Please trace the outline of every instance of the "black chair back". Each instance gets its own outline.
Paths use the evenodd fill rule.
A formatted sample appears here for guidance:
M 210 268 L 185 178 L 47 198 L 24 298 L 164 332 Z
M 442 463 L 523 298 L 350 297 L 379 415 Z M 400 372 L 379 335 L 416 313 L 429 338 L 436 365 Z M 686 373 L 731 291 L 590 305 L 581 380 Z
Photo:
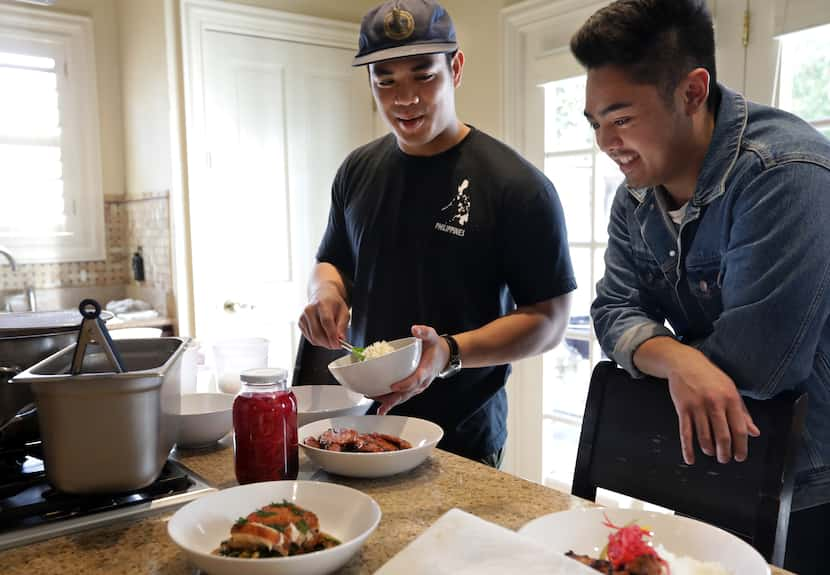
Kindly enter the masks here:
M 330 350 L 326 348 L 314 346 L 307 341 L 305 337 L 301 336 L 296 357 L 292 379 L 292 386 L 313 385 L 339 385 L 328 369 L 328 364 L 346 353 L 342 350 Z
M 594 368 L 583 421 L 572 490 L 574 495 L 595 501 L 597 486 L 674 510 L 678 514 L 701 520 L 731 532 L 753 545 L 770 562 L 779 566 L 783 564 L 794 477 L 794 463 L 806 411 L 807 395 L 787 392 L 766 401 L 745 399 L 746 405 L 761 433 L 760 438 L 750 438 L 749 457 L 741 463 L 718 464 L 715 458 L 704 455 L 696 445 L 695 465 L 687 466 L 682 459 L 677 418 L 666 381 L 653 378 L 634 379 L 612 362 L 604 360 Z

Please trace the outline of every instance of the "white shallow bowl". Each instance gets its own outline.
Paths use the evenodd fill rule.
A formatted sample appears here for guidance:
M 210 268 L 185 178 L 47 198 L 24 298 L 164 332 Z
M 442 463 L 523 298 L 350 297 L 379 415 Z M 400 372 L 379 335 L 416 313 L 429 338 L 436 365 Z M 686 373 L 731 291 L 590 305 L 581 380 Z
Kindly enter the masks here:
M 603 525 L 605 513 L 614 525 L 623 526 L 635 521 L 653 532 L 652 542 L 656 546 L 662 544 L 668 551 L 676 556 L 687 556 L 700 561 L 718 562 L 734 575 L 770 575 L 769 567 L 763 557 L 752 547 L 737 537 L 725 531 L 705 523 L 679 516 L 629 509 L 583 508 L 554 513 L 534 519 L 519 529 L 520 534 L 545 544 L 551 549 L 564 553 L 569 550 L 597 558 L 613 530 Z
M 421 340 L 414 337 L 409 337 L 388 342 L 396 350 L 380 357 L 363 361 L 357 360 L 349 353 L 330 363 L 328 368 L 337 381 L 346 388 L 369 397 L 376 397 L 391 392 L 391 385 L 406 378 L 414 372 L 420 360 L 421 352 Z
M 221 393 L 196 393 L 181 395 L 181 406 L 179 416 L 179 432 L 177 438 L 177 445 L 185 448 L 201 447 L 213 444 L 232 430 L 232 409 L 234 396 Z
M 441 427 L 431 422 L 413 417 L 368 415 L 362 416 L 341 417 L 316 421 L 299 428 L 299 441 L 309 459 L 316 465 L 330 473 L 351 477 L 372 478 L 388 476 L 407 471 L 416 467 L 426 459 L 443 436 Z M 367 453 L 334 452 L 312 447 L 304 443 L 307 437 L 317 437 L 330 428 L 338 429 L 347 428 L 354 429 L 361 433 L 377 432 L 397 436 L 412 444 L 412 448 L 393 452 Z
M 309 385 L 293 387 L 292 389 L 298 403 L 298 426 L 300 427 L 317 420 L 350 415 L 364 415 L 371 405 L 373 401 L 360 394 L 338 385 Z
M 175 513 L 168 523 L 168 535 L 186 554 L 191 562 L 210 575 L 322 575 L 333 572 L 346 563 L 358 551 L 365 540 L 377 526 L 381 517 L 380 507 L 372 498 L 357 490 L 336 484 L 310 481 L 278 481 L 256 483 L 230 488 L 204 496 L 188 504 Z M 224 557 L 210 554 L 229 536 L 231 527 L 238 518 L 246 516 L 262 506 L 286 500 L 315 513 L 319 519 L 321 531 L 338 539 L 342 543 L 330 549 L 289 557 L 254 559 Z

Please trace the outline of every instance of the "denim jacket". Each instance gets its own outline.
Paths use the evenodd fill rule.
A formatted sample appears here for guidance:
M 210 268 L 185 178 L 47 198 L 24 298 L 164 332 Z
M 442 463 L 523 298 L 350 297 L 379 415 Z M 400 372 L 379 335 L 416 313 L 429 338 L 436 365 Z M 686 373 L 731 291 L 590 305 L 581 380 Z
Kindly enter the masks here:
M 830 141 L 797 117 L 782 111 L 749 102 L 720 85 L 721 97 L 712 140 L 697 181 L 697 186 L 678 230 L 667 214 L 663 188 L 629 189 L 624 183 L 616 193 L 610 217 L 605 276 L 597 284 L 597 296 L 590 311 L 603 350 L 633 376 L 642 376 L 631 359 L 638 346 L 654 336 L 671 336 L 696 347 L 733 379 L 743 395 L 765 400 L 788 388 L 808 391 L 808 410 L 803 446 L 799 454 L 794 509 L 830 501 Z

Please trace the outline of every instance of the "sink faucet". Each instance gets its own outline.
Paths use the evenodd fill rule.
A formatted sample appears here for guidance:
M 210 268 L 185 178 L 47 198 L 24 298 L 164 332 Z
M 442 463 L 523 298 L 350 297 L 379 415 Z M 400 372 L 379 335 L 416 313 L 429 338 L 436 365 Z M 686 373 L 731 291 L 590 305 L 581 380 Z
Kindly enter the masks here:
M 25 286 L 25 292 L 26 300 L 28 304 L 29 311 L 33 312 L 37 311 L 37 302 L 35 290 L 34 286 Z
M 30 286 L 25 286 L 24 291 L 29 311 L 37 311 L 37 301 L 34 287 Z M 16 261 L 11 253 L 7 248 L 0 246 L 0 255 L 3 255 L 8 261 L 12 272 L 17 271 L 17 266 Z M 7 304 L 7 311 L 11 311 L 9 308 L 9 304 Z
M 0 255 L 5 256 L 9 263 L 11 271 L 16 271 L 17 266 L 14 258 L 11 253 L 7 249 L 0 245 Z

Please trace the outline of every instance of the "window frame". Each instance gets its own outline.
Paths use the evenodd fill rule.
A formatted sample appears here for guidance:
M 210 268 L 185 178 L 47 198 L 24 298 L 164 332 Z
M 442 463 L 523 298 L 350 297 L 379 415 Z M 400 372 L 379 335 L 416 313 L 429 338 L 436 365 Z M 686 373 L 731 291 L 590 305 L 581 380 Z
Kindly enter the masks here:
M 58 233 L 20 234 L 0 227 L 0 243 L 11 251 L 19 263 L 53 263 L 106 260 L 106 252 L 99 114 L 92 22 L 90 18 L 16 6 L 0 5 L 0 46 L 28 46 L 27 54 L 49 57 L 55 59 L 61 126 L 60 142 L 67 221 L 63 231 Z
M 548 149 L 548 133 L 544 137 L 543 151 L 545 160 L 553 158 L 575 158 L 581 156 L 590 158 L 590 192 L 588 202 L 589 238 L 574 240 L 569 235 L 568 244 L 572 261 L 578 262 L 580 253 L 586 257 L 589 273 L 588 285 L 582 285 L 578 278 L 579 290 L 589 290 L 589 302 L 596 298 L 596 284 L 604 272 L 604 262 L 599 268 L 598 258 L 608 247 L 607 235 L 601 233 L 608 220 L 598 221 L 599 209 L 598 205 L 600 166 L 603 155 L 587 122 L 580 116 L 580 120 L 585 122 L 585 129 L 590 135 L 590 145 L 583 147 Z M 543 395 L 544 407 L 542 413 L 544 424 L 550 432 L 543 438 L 543 484 L 568 491 L 573 477 L 573 468 L 553 464 L 552 459 L 566 460 L 570 454 L 556 453 L 551 449 L 553 434 L 552 427 L 557 425 L 568 427 L 578 437 L 581 429 L 584 411 L 574 412 L 565 407 L 553 405 L 548 397 L 558 391 L 554 386 L 564 384 L 566 389 L 582 385 L 587 396 L 589 379 L 582 381 L 557 380 L 555 375 L 549 374 L 546 363 L 554 350 L 543 355 Z M 599 342 L 590 317 L 587 325 L 573 324 L 570 320 L 578 316 L 570 315 L 562 346 L 572 342 L 582 342 L 588 345 L 588 379 L 593 368 L 603 357 Z M 576 77 L 571 69 L 563 67 L 561 77 L 539 86 L 546 91 L 550 84 L 585 77 L 587 73 L 580 68 Z M 548 112 L 546 95 L 543 115 L 547 118 Z M 556 183 L 556 174 L 547 174 Z M 576 455 L 576 444 L 572 454 Z M 571 308 L 571 314 L 578 310 Z

